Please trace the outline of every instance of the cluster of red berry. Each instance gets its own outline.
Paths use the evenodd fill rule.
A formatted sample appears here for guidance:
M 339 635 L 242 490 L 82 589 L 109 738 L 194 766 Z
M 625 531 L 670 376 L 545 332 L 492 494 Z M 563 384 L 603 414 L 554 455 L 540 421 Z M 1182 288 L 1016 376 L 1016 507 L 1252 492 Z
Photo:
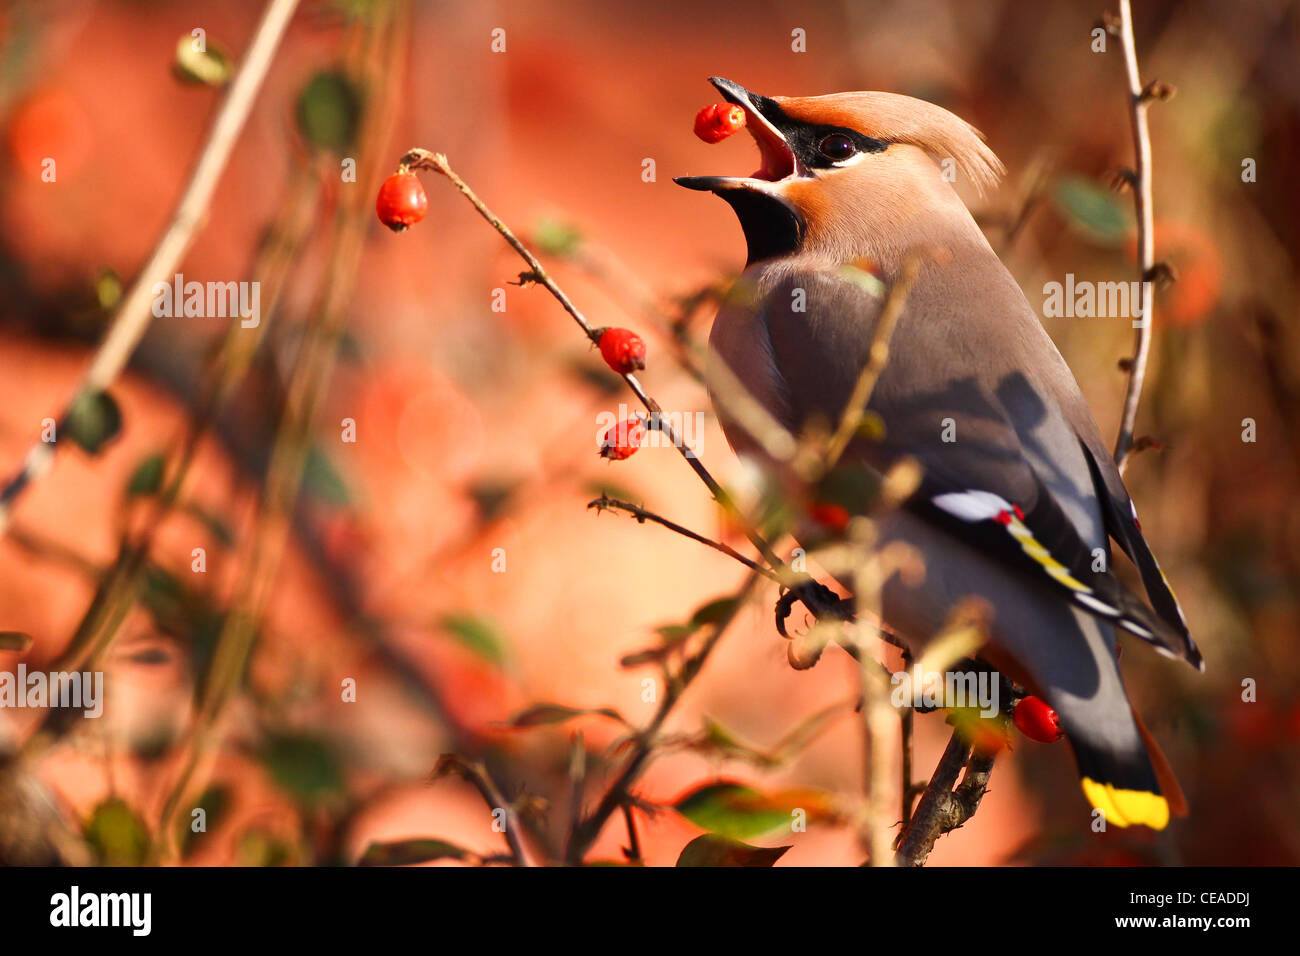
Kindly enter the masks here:
M 632 331 L 624 328 L 604 328 L 596 331 L 598 344 L 601 354 L 610 369 L 620 375 L 630 375 L 645 368 L 646 347 L 644 341 Z M 646 434 L 646 425 L 640 417 L 634 417 L 620 422 L 606 430 L 601 439 L 600 456 L 609 460 L 624 460 L 629 457 L 643 444 Z

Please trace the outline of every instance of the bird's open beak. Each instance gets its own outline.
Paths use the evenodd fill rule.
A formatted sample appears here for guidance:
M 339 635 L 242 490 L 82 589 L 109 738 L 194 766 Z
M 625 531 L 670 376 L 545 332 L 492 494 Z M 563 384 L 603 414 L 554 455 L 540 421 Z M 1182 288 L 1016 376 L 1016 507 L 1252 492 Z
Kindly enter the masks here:
M 674 181 L 685 188 L 706 191 L 746 188 L 769 191 L 771 184 L 795 178 L 803 173 L 796 157 L 785 137 L 761 112 L 760 105 L 765 98 L 751 93 L 740 85 L 722 77 L 711 77 L 710 81 L 728 102 L 742 108 L 746 114 L 746 127 L 759 147 L 761 159 L 761 167 L 749 177 L 697 176 L 676 177 Z

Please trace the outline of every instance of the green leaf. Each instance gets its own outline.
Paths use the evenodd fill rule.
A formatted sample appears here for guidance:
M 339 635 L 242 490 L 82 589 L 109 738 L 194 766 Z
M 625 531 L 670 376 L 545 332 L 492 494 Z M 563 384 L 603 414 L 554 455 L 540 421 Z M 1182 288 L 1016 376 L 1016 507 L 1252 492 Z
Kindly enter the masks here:
M 494 624 L 482 618 L 469 615 L 449 614 L 442 618 L 439 625 L 457 639 L 461 644 L 481 657 L 497 665 L 504 663 L 505 657 L 505 641 Z
M 236 861 L 238 866 L 267 867 L 277 867 L 291 864 L 294 859 L 294 848 L 283 839 L 262 829 L 250 829 L 241 834 L 236 845 Z
M 95 300 L 100 309 L 106 312 L 115 308 L 120 301 L 122 293 L 122 284 L 120 278 L 114 270 L 105 267 L 98 275 L 95 281 Z
M 1053 194 L 1054 200 L 1069 221 L 1078 231 L 1099 244 L 1114 246 L 1124 241 L 1132 227 L 1131 213 L 1122 205 L 1118 196 L 1089 179 L 1079 176 L 1066 176 L 1057 181 Z
M 752 788 L 732 783 L 718 783 L 699 788 L 678 801 L 674 808 L 689 820 L 704 829 L 734 839 L 748 839 L 790 824 L 792 818 L 790 808 L 776 805 Z
M 691 623 L 697 627 L 709 624 L 719 624 L 724 622 L 732 616 L 739 600 L 734 597 L 725 597 L 708 602 L 697 609 L 692 616 Z
M 571 254 L 581 245 L 582 237 L 578 230 L 569 224 L 552 217 L 543 217 L 537 222 L 532 235 L 533 242 L 542 253 L 557 256 L 566 256 Z
M 454 859 L 464 861 L 478 860 L 478 856 L 459 846 L 436 838 L 419 838 L 392 842 L 371 842 L 358 862 L 357 866 L 397 866 L 427 862 L 442 859 Z
M 85 827 L 84 835 L 90 846 L 98 864 L 110 866 L 137 866 L 144 863 L 149 851 L 150 837 L 142 821 L 124 800 L 112 797 L 97 805 Z
M 330 0 L 330 5 L 337 9 L 348 17 L 354 19 L 371 14 L 382 0 Z
M 276 784 L 307 805 L 319 805 L 343 794 L 345 783 L 341 761 L 333 745 L 323 738 L 309 734 L 287 733 L 271 737 L 264 746 L 260 756 Z
M 33 640 L 29 634 L 17 631 L 0 631 L 0 651 L 16 651 L 23 654 L 31 645 Z
M 121 412 L 113 398 L 106 392 L 82 393 L 73 402 L 63 429 L 73 441 L 90 454 L 96 454 L 120 432 L 122 424 Z
M 792 847 L 788 846 L 768 848 L 752 846 L 712 834 L 707 834 L 690 841 L 682 851 L 676 863 L 677 867 L 770 867 Z
M 129 496 L 146 496 L 156 494 L 160 490 L 165 469 L 165 457 L 160 454 L 154 454 L 144 459 L 139 463 L 128 481 L 126 491 Z
M 511 727 L 521 729 L 562 723 L 575 718 L 591 715 L 599 715 L 629 725 L 618 711 L 611 708 L 574 708 L 552 703 L 537 703 L 511 717 L 504 725 Z
M 196 679 L 200 684 L 205 681 L 218 638 L 224 626 L 225 619 L 223 611 L 213 603 L 211 595 L 201 591 L 188 589 L 180 578 L 155 565 L 150 565 L 145 568 L 139 599 L 149 613 L 157 630 L 177 638 L 187 648 Z
M 348 77 L 338 71 L 326 71 L 317 74 L 310 80 L 299 96 L 296 106 L 296 118 L 299 131 L 310 144 L 319 149 L 341 152 L 352 146 L 356 140 L 362 109 L 362 97 L 360 92 Z
M 662 625 L 655 628 L 655 632 L 665 644 L 674 646 L 681 643 L 698 631 L 699 625 L 692 623 L 686 624 L 674 624 Z
M 184 34 L 178 41 L 173 68 L 174 75 L 183 82 L 216 86 L 224 85 L 232 75 L 234 67 L 232 60 L 222 49 L 205 41 L 205 50 L 195 49 L 196 38 L 189 34 Z
M 851 463 L 842 463 L 818 482 L 814 497 L 818 503 L 841 505 L 852 515 L 866 513 L 880 498 L 881 482 L 880 477 L 867 469 Z M 864 418 L 864 427 L 868 420 Z
M 346 485 L 326 454 L 315 445 L 308 449 L 303 468 L 303 489 L 327 505 L 338 507 L 345 507 L 351 504 L 352 500 Z

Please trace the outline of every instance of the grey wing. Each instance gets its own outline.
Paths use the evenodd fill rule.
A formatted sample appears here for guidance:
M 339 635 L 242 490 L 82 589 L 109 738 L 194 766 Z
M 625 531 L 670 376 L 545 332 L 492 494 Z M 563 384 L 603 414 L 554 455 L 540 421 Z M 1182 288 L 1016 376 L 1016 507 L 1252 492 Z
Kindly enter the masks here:
M 894 335 L 889 361 L 869 403 L 886 425 L 883 441 L 857 441 L 852 453 L 879 471 L 906 454 L 919 459 L 926 477 L 907 509 L 1092 614 L 1117 624 L 1169 654 L 1186 655 L 1184 638 L 1122 586 L 1109 570 L 1107 523 L 1086 448 L 1039 382 L 1030 379 L 1034 362 L 1017 361 L 1017 354 L 1045 347 L 1051 352 L 1037 364 L 1062 361 L 1040 327 L 990 321 L 977 315 L 964 315 L 956 322 L 922 283 L 917 285 Z M 882 301 L 858 284 L 827 272 L 804 272 L 789 276 L 773 287 L 753 313 L 721 316 L 714 346 L 738 368 L 767 367 L 749 376 L 764 392 L 759 396 L 796 434 L 814 420 L 837 422 L 856 382 Z M 736 342 L 746 342 L 750 355 L 737 355 Z

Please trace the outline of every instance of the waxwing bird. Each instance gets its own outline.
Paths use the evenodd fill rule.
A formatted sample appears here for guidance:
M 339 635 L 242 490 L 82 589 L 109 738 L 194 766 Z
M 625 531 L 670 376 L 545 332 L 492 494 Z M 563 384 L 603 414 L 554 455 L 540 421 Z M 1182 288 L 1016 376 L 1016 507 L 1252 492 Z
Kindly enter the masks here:
M 761 168 L 749 177 L 681 177 L 678 184 L 714 193 L 734 207 L 749 249 L 740 295 L 719 310 L 710 338 L 711 362 L 723 362 L 758 401 L 794 435 L 815 423 L 838 422 L 860 375 L 883 298 L 847 274 L 844 266 L 867 259 L 891 283 L 916 249 L 929 250 L 907 298 L 868 407 L 883 423 L 883 437 L 854 439 L 844 459 L 877 475 L 907 455 L 921 463 L 923 478 L 904 506 L 879 519 L 880 542 L 907 542 L 924 558 L 924 580 L 890 579 L 882 594 L 882 620 L 915 649 L 933 636 L 959 601 L 974 595 L 993 610 L 983 656 L 1055 707 L 1075 754 L 1085 796 L 1112 825 L 1162 827 L 1186 806 L 1173 775 L 1128 702 L 1118 666 L 1117 628 L 1203 670 L 1181 611 L 1143 536 L 1133 505 L 1071 371 L 953 187 L 950 172 L 981 190 L 996 183 L 1004 168 L 975 128 L 937 105 L 889 92 L 861 92 L 809 97 L 763 97 L 723 78 L 710 80 L 727 101 L 742 108 L 761 155 Z M 1148 601 L 1126 589 L 1109 569 L 1112 538 L 1136 566 Z M 715 388 L 713 398 L 729 442 L 740 453 L 762 458 L 759 443 L 728 416 Z

